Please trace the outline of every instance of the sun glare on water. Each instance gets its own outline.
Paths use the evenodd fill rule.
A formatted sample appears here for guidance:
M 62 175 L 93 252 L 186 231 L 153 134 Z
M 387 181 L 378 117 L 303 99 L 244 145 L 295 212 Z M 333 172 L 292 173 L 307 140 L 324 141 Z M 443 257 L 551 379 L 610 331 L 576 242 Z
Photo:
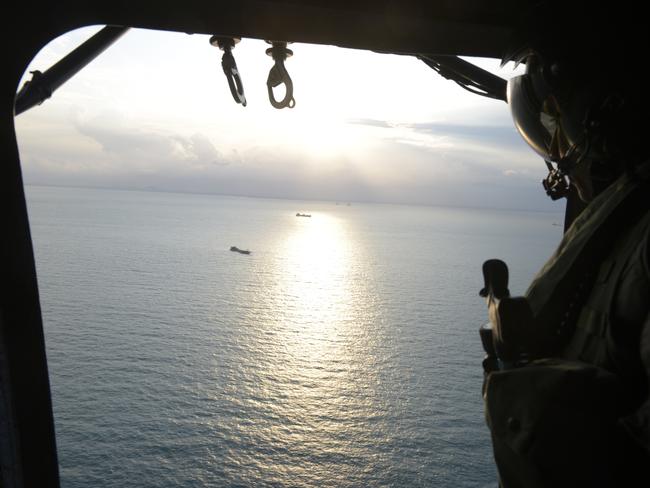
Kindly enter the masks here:
M 278 296 L 284 300 L 285 319 L 294 337 L 287 337 L 287 346 L 295 345 L 297 353 L 305 359 L 317 360 L 320 355 L 332 353 L 338 342 L 337 337 L 342 331 L 352 303 L 350 268 L 351 250 L 342 225 L 336 218 L 325 214 L 315 214 L 310 217 L 296 218 L 295 227 L 292 233 L 288 235 L 283 246 L 286 256 L 282 281 L 278 285 Z

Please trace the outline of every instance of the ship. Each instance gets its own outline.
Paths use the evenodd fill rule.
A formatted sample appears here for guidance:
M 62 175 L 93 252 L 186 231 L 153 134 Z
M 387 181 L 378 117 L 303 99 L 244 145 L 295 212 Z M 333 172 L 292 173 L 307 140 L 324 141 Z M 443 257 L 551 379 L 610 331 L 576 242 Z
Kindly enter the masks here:
M 240 249 L 239 248 L 235 246 L 231 246 L 230 249 L 230 251 L 235 252 L 242 254 L 248 255 L 252 254 L 250 250 L 246 250 Z

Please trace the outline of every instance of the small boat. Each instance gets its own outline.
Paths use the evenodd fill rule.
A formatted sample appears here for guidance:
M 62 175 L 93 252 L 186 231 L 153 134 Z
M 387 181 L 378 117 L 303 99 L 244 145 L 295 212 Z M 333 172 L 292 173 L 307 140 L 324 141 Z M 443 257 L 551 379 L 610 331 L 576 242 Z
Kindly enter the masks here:
M 247 255 L 252 253 L 248 250 L 246 250 L 240 249 L 235 246 L 231 246 L 230 249 L 230 251 L 237 252 L 241 254 L 245 254 Z
M 296 213 L 296 217 L 311 217 L 311 214 Z

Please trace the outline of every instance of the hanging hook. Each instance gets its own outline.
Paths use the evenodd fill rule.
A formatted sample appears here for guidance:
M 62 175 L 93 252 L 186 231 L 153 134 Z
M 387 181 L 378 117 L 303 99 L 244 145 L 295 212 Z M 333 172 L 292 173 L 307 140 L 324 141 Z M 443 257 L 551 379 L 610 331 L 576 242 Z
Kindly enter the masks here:
M 293 83 L 284 65 L 284 61 L 294 53 L 287 48 L 287 42 L 273 41 L 266 41 L 273 46 L 266 50 L 266 54 L 270 56 L 274 59 L 275 63 L 271 69 L 267 81 L 267 87 L 270 102 L 274 108 L 281 109 L 286 107 L 293 108 L 295 105 L 295 100 L 293 97 Z M 286 91 L 284 98 L 280 101 L 276 101 L 273 89 L 284 82 Z
M 247 104 L 244 92 L 243 84 L 240 76 L 237 67 L 232 51 L 233 47 L 241 40 L 238 38 L 222 37 L 214 35 L 210 39 L 210 44 L 217 47 L 223 51 L 222 62 L 222 67 L 227 79 L 231 93 L 235 101 L 245 107 Z

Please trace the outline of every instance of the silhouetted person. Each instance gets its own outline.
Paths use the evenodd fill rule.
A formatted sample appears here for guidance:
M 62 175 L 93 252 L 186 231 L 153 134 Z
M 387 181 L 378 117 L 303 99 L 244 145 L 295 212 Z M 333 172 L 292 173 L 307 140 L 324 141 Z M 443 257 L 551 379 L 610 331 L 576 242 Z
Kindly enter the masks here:
M 576 190 L 586 206 L 567 231 L 559 247 L 524 295 L 530 308 L 530 319 L 522 319 L 520 336 L 510 344 L 496 343 L 497 349 L 509 351 L 511 358 L 494 371 L 486 371 L 484 394 L 487 419 L 502 487 L 548 487 L 650 486 L 650 412 L 649 389 L 650 367 L 650 196 L 649 185 L 650 171 L 649 88 L 640 70 L 649 48 L 647 27 L 634 24 L 640 10 L 621 2 L 600 7 L 594 2 L 568 5 L 549 2 L 528 12 L 505 60 L 526 63 L 526 74 L 509 81 L 509 103 L 517 129 L 532 148 L 546 160 L 551 171 L 544 185 L 552 198 L 559 198 Z

